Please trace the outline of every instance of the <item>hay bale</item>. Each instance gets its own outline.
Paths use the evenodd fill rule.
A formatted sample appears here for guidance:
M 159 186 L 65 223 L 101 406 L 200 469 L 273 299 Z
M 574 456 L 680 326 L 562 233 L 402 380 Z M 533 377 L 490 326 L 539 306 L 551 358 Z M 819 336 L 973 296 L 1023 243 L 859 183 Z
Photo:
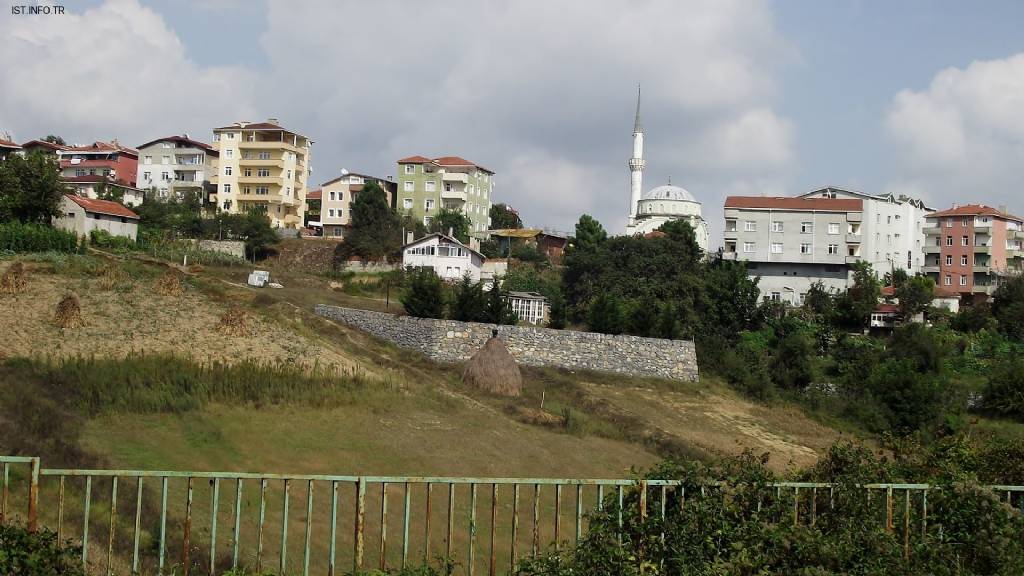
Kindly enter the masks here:
M 514 357 L 510 354 L 504 343 L 496 337 L 491 337 L 481 349 L 477 351 L 467 363 L 462 376 L 464 382 L 476 388 L 500 395 L 517 397 L 521 395 L 522 389 L 522 376 Z
M 103 290 L 108 291 L 113 289 L 124 283 L 128 279 L 128 275 L 124 270 L 117 266 L 108 264 L 101 270 L 98 282 L 99 287 Z
M 232 306 L 226 310 L 220 319 L 216 328 L 218 332 L 231 336 L 247 336 L 251 334 L 253 330 L 248 313 L 241 306 Z
M 54 324 L 61 328 L 67 329 L 79 327 L 83 325 L 81 314 L 81 307 L 79 299 L 75 293 L 67 293 L 57 305 L 54 320 Z
M 6 294 L 15 295 L 24 291 L 27 286 L 27 273 L 24 265 L 21 261 L 16 261 L 10 265 L 0 279 L 0 294 Z
M 154 288 L 155 292 L 160 295 L 175 297 L 181 296 L 183 292 L 181 277 L 178 273 L 172 270 L 168 270 L 157 279 Z

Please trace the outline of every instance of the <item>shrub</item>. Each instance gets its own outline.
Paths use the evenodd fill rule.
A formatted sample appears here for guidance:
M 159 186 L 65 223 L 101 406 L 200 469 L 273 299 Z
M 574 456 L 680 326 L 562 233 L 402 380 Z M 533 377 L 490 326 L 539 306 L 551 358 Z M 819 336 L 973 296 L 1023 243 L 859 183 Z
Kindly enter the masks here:
M 73 232 L 57 229 L 46 225 L 35 223 L 22 223 L 13 221 L 5 223 L 0 223 L 0 251 L 7 251 L 16 253 L 39 252 L 49 252 L 76 253 L 81 251 L 78 237 Z
M 27 286 L 27 275 L 24 264 L 20 260 L 12 263 L 0 278 L 0 294 L 16 295 L 24 291 Z
M 999 414 L 1024 420 L 1024 359 L 1015 355 L 994 360 L 990 364 L 989 379 L 983 393 L 983 404 L 985 408 Z
M 156 279 L 154 286 L 154 292 L 160 295 L 172 297 L 176 297 L 181 296 L 183 292 L 181 276 L 176 272 L 172 270 L 168 270 Z
M 602 292 L 591 302 L 588 317 L 588 326 L 591 331 L 608 334 L 619 334 L 623 332 L 625 325 L 625 321 L 622 306 L 617 298 L 613 295 Z
M 108 249 L 122 252 L 135 249 L 136 245 L 135 241 L 130 238 L 122 236 L 114 236 L 105 230 L 99 229 L 93 229 L 90 233 L 90 244 L 97 248 Z
M 409 276 L 407 289 L 401 297 L 401 301 L 407 314 L 417 317 L 426 318 L 444 318 L 445 303 L 442 280 L 435 274 L 434 269 L 424 268 L 412 272 Z
M 56 534 L 44 529 L 34 534 L 19 526 L 0 524 L 0 574 L 24 576 L 52 576 L 56 575 L 75 576 L 84 575 L 79 556 L 80 549 L 66 547 L 57 541 Z

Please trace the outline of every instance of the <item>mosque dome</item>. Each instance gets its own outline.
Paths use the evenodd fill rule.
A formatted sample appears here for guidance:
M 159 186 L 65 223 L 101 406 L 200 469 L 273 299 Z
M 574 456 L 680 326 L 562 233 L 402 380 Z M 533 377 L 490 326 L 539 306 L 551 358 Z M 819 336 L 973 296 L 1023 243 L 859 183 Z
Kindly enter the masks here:
M 697 202 L 694 196 L 688 191 L 681 187 L 670 185 L 662 185 L 654 188 L 642 194 L 642 200 L 671 200 L 693 202 Z

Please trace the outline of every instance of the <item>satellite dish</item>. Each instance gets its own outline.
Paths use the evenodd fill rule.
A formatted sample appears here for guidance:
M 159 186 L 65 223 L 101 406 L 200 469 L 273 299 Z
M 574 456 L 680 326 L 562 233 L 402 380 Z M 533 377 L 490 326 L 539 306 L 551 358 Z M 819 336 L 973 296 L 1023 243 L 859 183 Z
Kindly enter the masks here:
M 349 173 L 349 171 L 347 169 L 343 168 L 341 170 L 341 175 L 344 176 L 348 175 Z

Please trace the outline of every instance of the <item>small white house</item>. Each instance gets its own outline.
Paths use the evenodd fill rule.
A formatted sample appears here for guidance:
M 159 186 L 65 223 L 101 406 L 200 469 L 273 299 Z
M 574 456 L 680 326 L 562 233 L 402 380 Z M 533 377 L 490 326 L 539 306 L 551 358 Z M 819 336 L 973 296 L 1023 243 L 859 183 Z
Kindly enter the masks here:
M 94 199 L 98 199 L 100 187 L 104 184 L 114 191 L 122 194 L 122 202 L 125 206 L 136 207 L 143 203 L 145 194 L 143 190 L 128 185 L 122 181 L 112 180 L 102 175 L 64 176 L 63 181 L 77 192 L 78 196 Z
M 526 292 L 510 291 L 502 298 L 509 302 L 511 308 L 516 314 L 519 320 L 534 325 L 539 325 L 544 323 L 548 316 L 548 304 L 547 300 L 543 295 L 533 292 Z
M 439 233 L 434 233 L 408 243 L 403 248 L 403 268 L 432 268 L 438 276 L 445 280 L 456 281 L 467 275 L 475 282 L 480 281 L 483 262 L 485 258 L 481 253 L 463 244 L 453 237 Z
M 81 236 L 89 236 L 90 232 L 95 229 L 105 230 L 113 236 L 121 236 L 136 240 L 139 220 L 139 216 L 121 204 L 111 201 L 92 199 L 71 194 L 66 194 L 61 205 L 61 216 L 54 219 L 54 227 L 72 231 Z

